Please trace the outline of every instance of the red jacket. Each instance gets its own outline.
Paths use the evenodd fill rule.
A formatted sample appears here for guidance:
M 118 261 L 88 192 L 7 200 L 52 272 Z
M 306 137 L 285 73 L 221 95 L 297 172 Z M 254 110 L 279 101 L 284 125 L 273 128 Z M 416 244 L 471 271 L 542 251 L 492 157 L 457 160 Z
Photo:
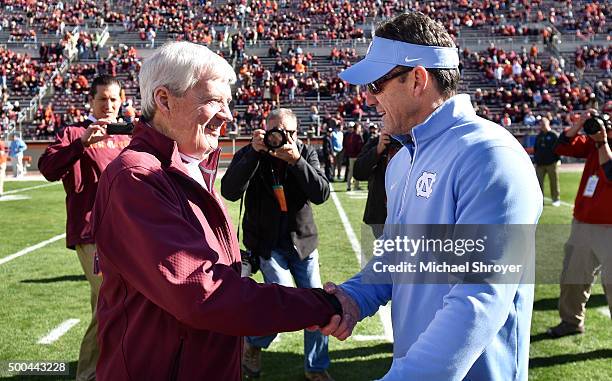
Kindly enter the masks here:
M 100 355 L 97 367 L 97 379 L 102 381 L 139 380 L 212 380 L 241 381 L 241 335 L 267 335 L 275 332 L 299 330 L 309 326 L 326 324 L 336 311 L 323 291 L 259 284 L 249 278 L 241 278 L 239 246 L 227 212 L 213 185 L 220 150 L 213 154 L 201 165 L 204 178 L 211 191 L 206 190 L 190 177 L 180 158 L 176 143 L 150 127 L 138 124 L 129 147 L 108 166 L 101 179 L 93 215 L 93 227 L 101 269 L 104 275 L 97 309 Z
M 356 133 L 352 132 L 345 136 L 344 143 L 345 155 L 350 158 L 357 158 L 359 155 L 364 145 L 363 137 Z
M 57 181 L 61 179 L 66 193 L 66 207 L 67 211 L 66 232 L 66 246 L 74 250 L 76 244 L 94 243 L 90 225 L 90 216 L 94 203 L 99 179 L 104 169 L 129 143 L 129 138 L 125 136 L 114 136 L 85 148 L 81 139 L 91 121 L 67 127 L 56 137 L 56 141 L 48 147 L 40 158 L 38 164 L 41 173 L 48 181 Z
M 593 140 L 584 135 L 578 135 L 573 138 L 567 138 L 564 131 L 560 137 L 559 142 L 555 150 L 556 154 L 580 158 L 587 158 L 575 201 L 574 214 L 575 219 L 583 223 L 598 224 L 612 224 L 612 181 L 608 180 L 600 163 L 598 153 Z M 593 197 L 585 197 L 583 193 L 589 178 L 594 175 L 598 175 L 599 180 Z

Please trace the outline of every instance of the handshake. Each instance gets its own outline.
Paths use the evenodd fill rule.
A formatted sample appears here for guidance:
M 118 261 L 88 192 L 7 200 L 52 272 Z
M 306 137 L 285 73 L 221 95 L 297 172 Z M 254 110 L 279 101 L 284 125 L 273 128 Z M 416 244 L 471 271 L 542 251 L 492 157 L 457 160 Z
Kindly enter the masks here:
M 329 282 L 324 285 L 324 291 L 336 297 L 342 306 L 343 316 L 333 315 L 328 324 L 322 327 L 314 326 L 307 328 L 309 330 L 315 330 L 319 329 L 321 333 L 327 336 L 331 335 L 342 341 L 348 338 L 352 333 L 355 326 L 360 319 L 361 315 L 360 309 L 354 299 L 349 296 L 346 292 L 333 283 Z

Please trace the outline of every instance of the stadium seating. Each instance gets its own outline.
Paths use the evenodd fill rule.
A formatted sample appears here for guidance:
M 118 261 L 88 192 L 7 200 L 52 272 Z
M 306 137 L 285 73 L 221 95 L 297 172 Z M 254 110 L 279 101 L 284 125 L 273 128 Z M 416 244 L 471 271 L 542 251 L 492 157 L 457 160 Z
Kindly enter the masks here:
M 113 73 L 124 81 L 126 99 L 138 107 L 137 76 L 141 58 L 150 55 L 151 48 L 170 40 L 187 40 L 205 44 L 226 58 L 235 68 L 239 79 L 234 89 L 234 113 L 236 120 L 232 127 L 241 134 L 249 134 L 252 129 L 260 126 L 271 109 L 280 105 L 293 108 L 300 119 L 301 132 L 320 130 L 330 118 L 377 123 L 379 118 L 365 103 L 364 89 L 348 85 L 338 79 L 336 74 L 364 54 L 374 26 L 386 18 L 406 10 L 418 10 L 442 22 L 455 38 L 463 53 L 461 91 L 472 95 L 479 114 L 513 129 L 534 130 L 532 117 L 549 115 L 557 126 L 566 125 L 571 112 L 609 101 L 611 91 L 609 26 L 604 22 L 612 7 L 608 2 L 574 1 L 555 2 L 548 0 L 522 1 L 447 1 L 417 2 L 364 0 L 350 1 L 214 1 L 121 0 L 102 6 L 87 0 L 37 2 L 13 0 L 1 10 L 0 41 L 5 56 L 13 49 L 36 48 L 27 52 L 29 72 L 8 70 L 2 97 L 1 124 L 16 123 L 15 100 L 21 107 L 28 104 L 39 88 L 47 84 L 50 90 L 31 112 L 22 129 L 27 138 L 47 139 L 63 125 L 85 117 L 87 85 L 96 74 Z M 76 25 L 79 31 L 74 40 L 78 58 L 62 76 L 57 76 L 49 83 L 50 74 L 65 58 L 63 51 Z M 111 35 L 103 49 L 98 46 L 100 28 L 105 28 Z M 18 53 L 8 58 L 22 63 L 26 54 Z M 495 78 L 497 66 L 501 66 L 502 78 Z

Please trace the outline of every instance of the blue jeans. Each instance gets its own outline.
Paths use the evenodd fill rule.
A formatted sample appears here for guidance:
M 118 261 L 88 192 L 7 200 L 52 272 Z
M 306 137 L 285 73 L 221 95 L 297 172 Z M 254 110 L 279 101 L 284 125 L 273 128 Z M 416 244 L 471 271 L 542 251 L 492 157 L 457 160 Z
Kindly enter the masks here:
M 315 249 L 306 259 L 302 260 L 294 249 L 289 252 L 276 249 L 271 252 L 271 258 L 267 260 L 262 258 L 260 266 L 264 279 L 265 283 L 274 283 L 286 286 L 293 286 L 293 279 L 298 287 L 303 288 L 322 288 L 319 269 L 318 256 L 318 251 Z M 323 335 L 320 331 L 312 331 L 304 330 L 304 362 L 305 370 L 311 372 L 321 372 L 327 369 L 330 365 L 330 361 L 328 351 L 328 337 Z M 275 335 L 257 337 L 255 336 L 247 337 L 247 340 L 251 345 L 262 348 L 267 348 L 277 335 Z

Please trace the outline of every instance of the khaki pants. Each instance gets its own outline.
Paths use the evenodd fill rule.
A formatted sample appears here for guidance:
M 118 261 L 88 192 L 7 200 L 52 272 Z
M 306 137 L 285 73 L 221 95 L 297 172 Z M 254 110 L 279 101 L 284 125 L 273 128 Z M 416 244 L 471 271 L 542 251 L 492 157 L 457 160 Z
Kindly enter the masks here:
M 536 173 L 542 193 L 544 194 L 544 179 L 547 174 L 549 178 L 550 187 L 551 191 L 551 197 L 553 201 L 558 201 L 560 193 L 560 186 L 559 182 L 558 169 L 560 165 L 560 161 L 556 161 L 558 162 L 548 165 L 536 165 Z
M 596 278 L 597 274 L 601 272 L 602 283 L 609 307 L 612 313 L 612 225 L 603 225 L 587 224 L 574 220 L 572 226 L 570 237 L 565 246 L 565 255 L 561 279 L 559 305 L 559 314 L 563 321 L 580 326 L 584 325 L 586 305 L 591 293 L 591 288 Z
M 353 171 L 355 163 L 357 158 L 349 158 L 349 162 L 347 171 L 347 189 L 351 189 L 351 185 L 353 181 Z M 360 189 L 360 184 L 358 180 L 354 180 L 355 187 L 356 189 Z
M 6 162 L 0 164 L 0 196 L 3 194 L 4 190 L 4 184 L 6 172 Z
M 102 280 L 101 276 L 93 274 L 94 260 L 94 256 L 96 248 L 95 244 L 84 244 L 80 245 L 76 245 L 76 251 L 86 277 L 90 285 L 90 301 L 92 313 L 92 318 L 81 344 L 77 368 L 76 381 L 95 380 L 96 365 L 99 357 L 99 351 L 97 339 L 97 332 L 98 324 L 96 316 L 96 309 L 98 297 Z

